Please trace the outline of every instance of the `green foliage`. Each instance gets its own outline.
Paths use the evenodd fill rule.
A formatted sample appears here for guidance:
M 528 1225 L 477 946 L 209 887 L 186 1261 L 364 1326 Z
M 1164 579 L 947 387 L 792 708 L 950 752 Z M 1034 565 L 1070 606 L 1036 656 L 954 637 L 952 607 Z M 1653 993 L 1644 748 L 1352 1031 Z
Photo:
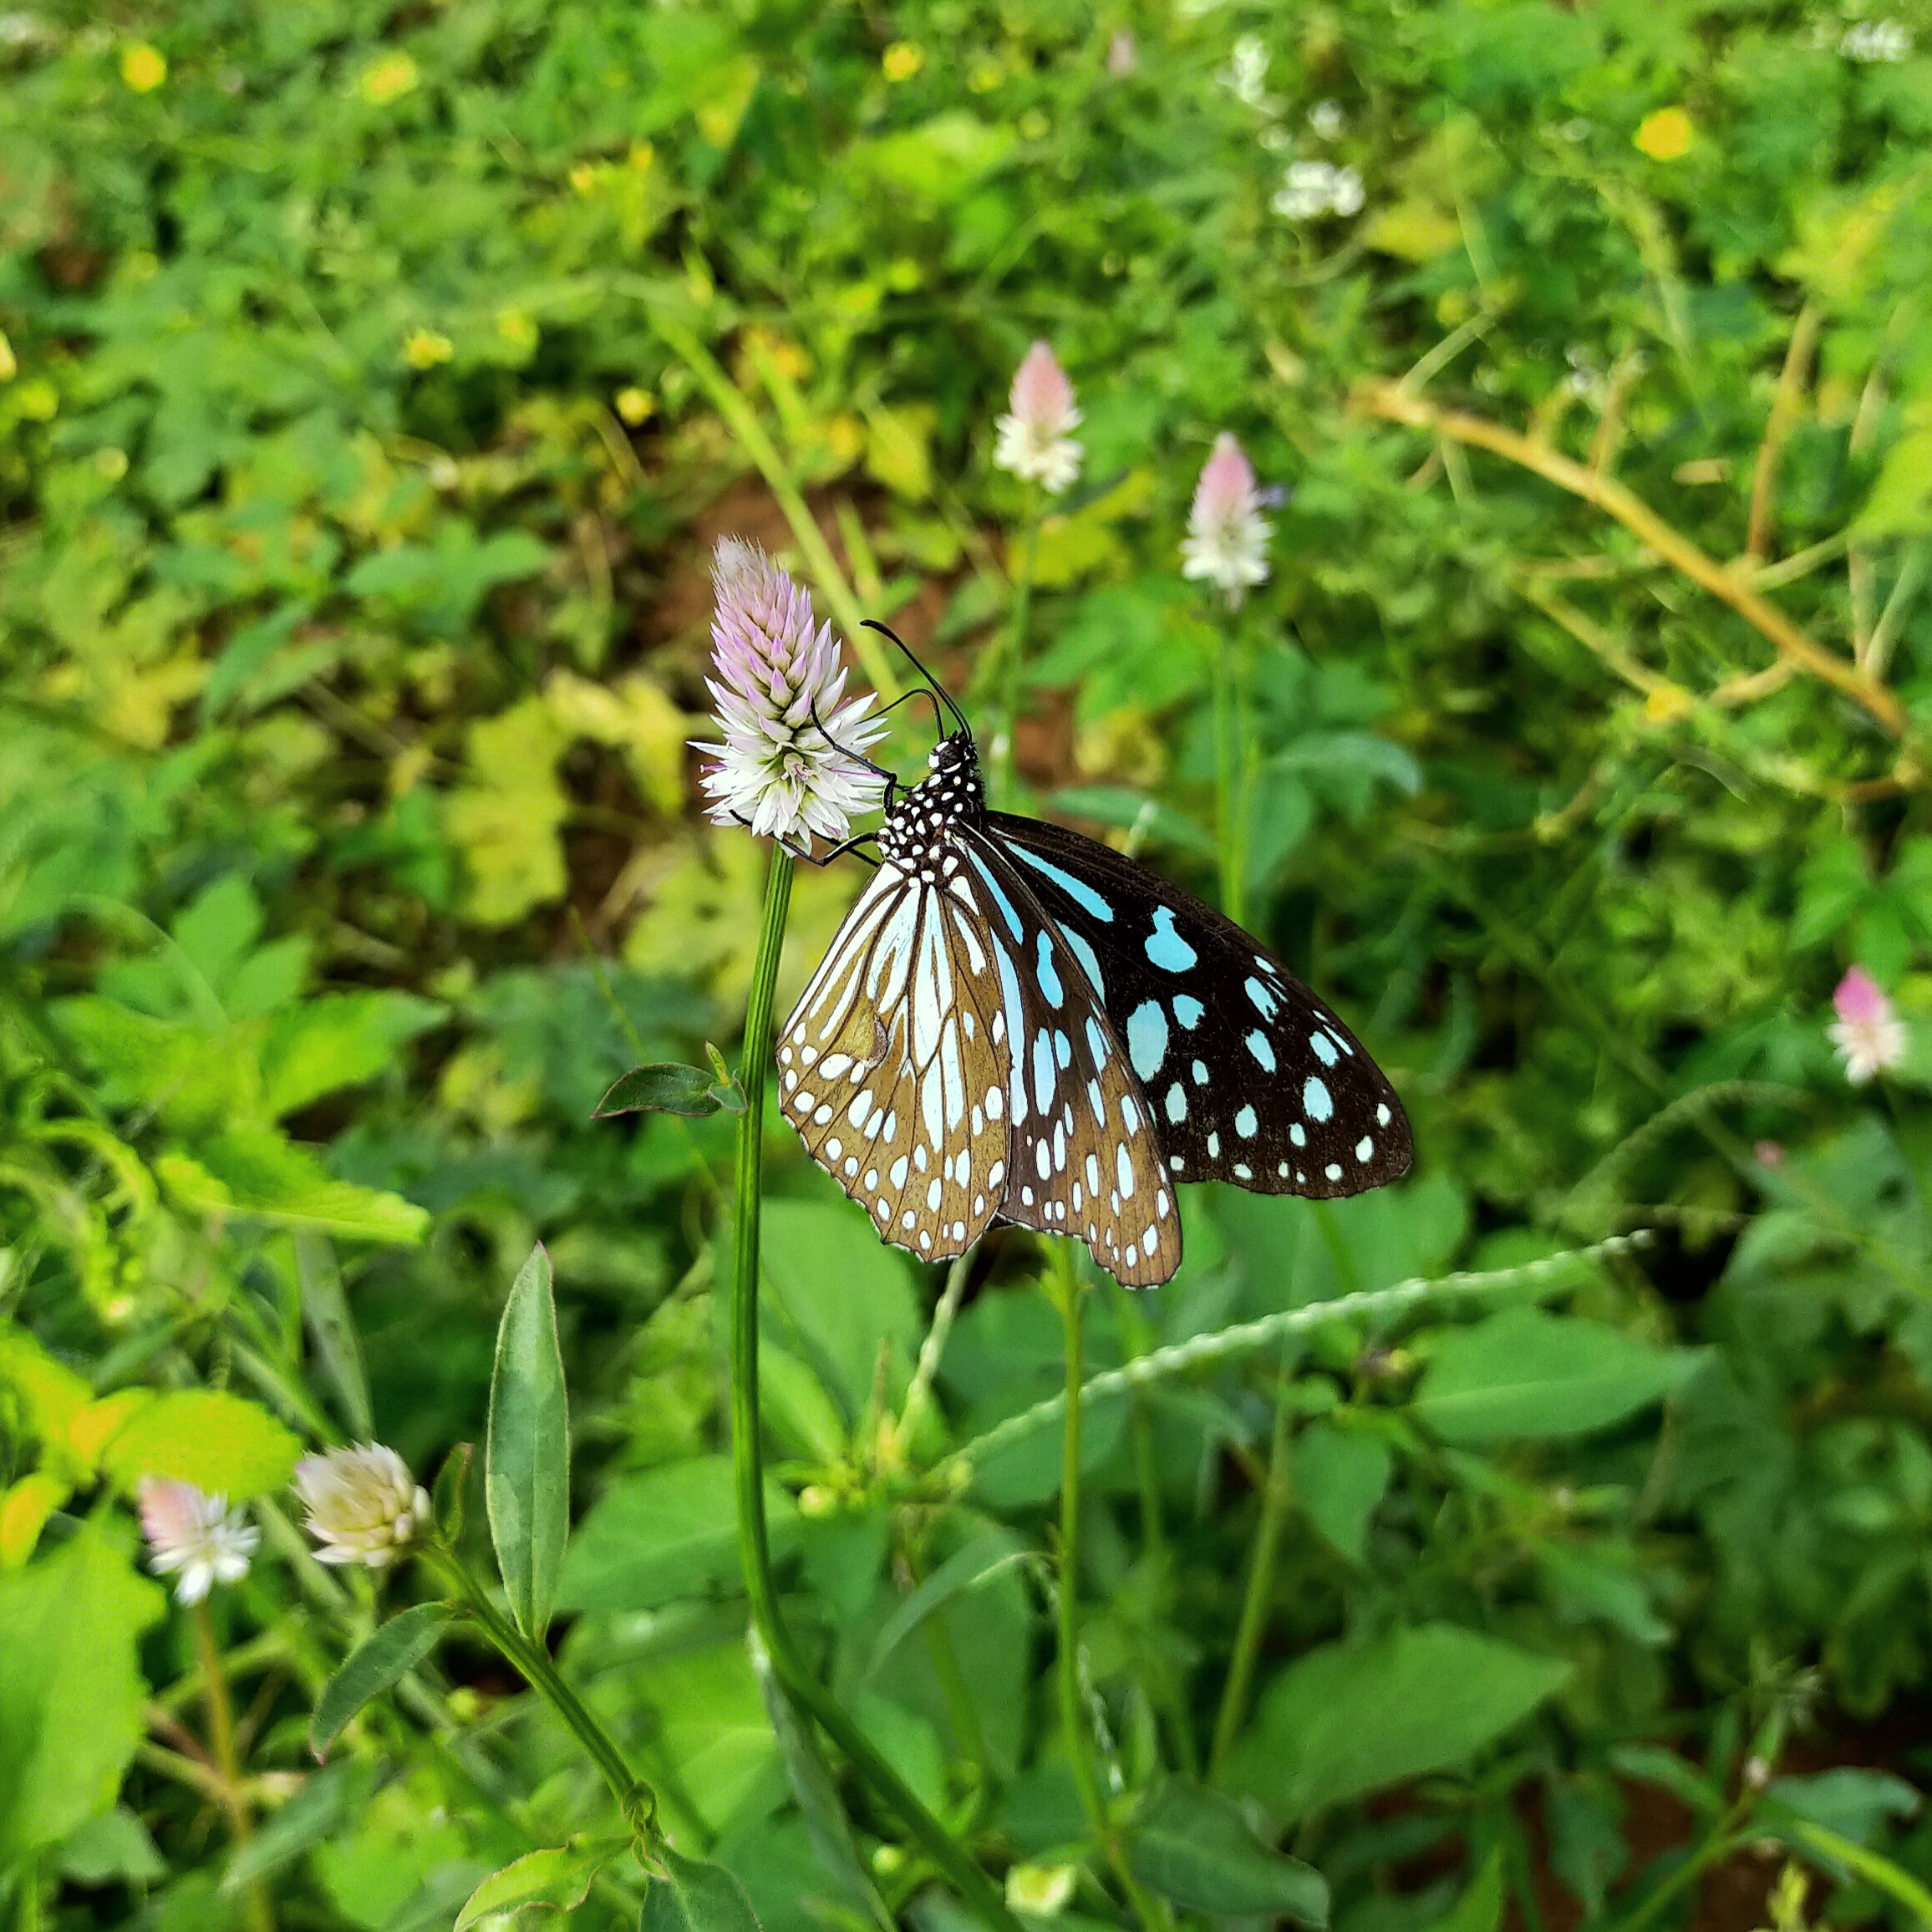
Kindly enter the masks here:
M 571 1922 L 772 1931 L 887 1919 L 950 1931 L 952 1902 L 743 1642 L 720 1289 L 738 1089 L 707 1042 L 736 1038 L 763 867 L 748 836 L 706 826 L 687 745 L 707 735 L 705 548 L 740 531 L 913 642 L 991 736 L 1027 493 L 990 460 L 1008 382 L 1026 346 L 1048 337 L 1079 387 L 1080 481 L 1044 507 L 1030 597 L 1021 798 L 1130 846 L 1247 922 L 1340 1009 L 1392 1075 L 1417 1129 L 1416 1175 L 1370 1198 L 1320 1206 L 1184 1190 L 1188 1262 L 1172 1285 L 1089 1299 L 1090 1373 L 1289 1311 L 1458 1269 L 1505 1269 L 1638 1227 L 1650 1246 L 1515 1288 L 1375 1308 L 1115 1384 L 1087 1406 L 1081 1470 L 1081 1693 L 1126 1870 L 1188 1924 L 1220 1913 L 1316 1916 L 1316 1881 L 1341 1932 L 1488 1931 L 1553 1914 L 1548 1879 L 1597 1928 L 1690 1909 L 1698 1862 L 1775 1838 L 1813 1876 L 1797 1923 L 1923 1916 L 1921 1756 L 1895 1746 L 1932 1670 L 1932 232 L 1929 29 L 1850 5 L 826 5 L 36 9 L 0 21 L 0 1915 L 74 1929 L 278 1924 L 393 1930 L 587 1891 Z M 1035 1248 L 997 1237 L 959 1286 L 880 1246 L 775 1120 L 760 1302 L 772 1539 L 784 1602 L 811 1662 L 867 1735 L 956 1826 L 1073 1924 L 1123 1922 L 1127 1894 L 1069 1770 L 1053 1690 L 1060 1441 L 1052 1423 L 958 1454 L 1060 1390 L 1060 1333 Z M 592 1851 L 623 1823 L 575 1740 L 427 1591 L 419 1569 L 297 1563 L 285 1483 L 297 1453 L 392 1443 L 421 1478 L 487 1426 L 480 1510 L 437 1483 L 436 1523 L 556 1660 L 659 1795 L 669 1877 Z M 144 1476 L 193 1481 L 247 1507 L 262 1534 L 247 1580 L 207 1609 L 232 1679 L 252 1838 L 224 1805 L 194 1616 L 131 1558 Z M 1212 439 L 1235 432 L 1273 489 L 1270 578 L 1232 615 L 1179 572 L 1191 491 Z M 1862 964 L 1909 1034 L 1904 1060 L 1854 1089 L 1826 1037 L 1840 975 Z M 852 866 L 800 870 L 780 998 L 801 987 L 858 885 Z M 1204 1766 L 1267 1512 L 1276 1512 L 1253 1655 L 1217 1775 Z M 1353 170 L 1360 211 L 1300 212 L 1287 169 Z M 1670 1792 L 1695 1822 L 1661 1851 L 1631 1823 L 1638 1786 Z M 911 771 L 927 746 L 923 708 L 896 712 L 881 755 Z M 1796 669 L 1752 599 L 1815 646 L 1834 684 Z

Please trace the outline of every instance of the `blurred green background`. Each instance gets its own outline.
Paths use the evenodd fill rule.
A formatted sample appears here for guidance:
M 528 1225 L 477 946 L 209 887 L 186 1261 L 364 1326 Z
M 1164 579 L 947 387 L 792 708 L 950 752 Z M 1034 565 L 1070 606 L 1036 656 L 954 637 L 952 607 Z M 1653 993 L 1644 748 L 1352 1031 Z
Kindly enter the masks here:
M 140 0 L 0 13 L 0 1909 L 21 1928 L 259 1924 L 231 1875 L 235 1807 L 289 1927 L 446 1927 L 483 1874 L 597 1822 L 604 1801 L 563 1733 L 480 1651 L 456 1645 L 317 1771 L 303 1746 L 319 1685 L 414 1584 L 323 1572 L 303 1553 L 282 1487 L 297 1443 L 374 1434 L 424 1478 L 481 1426 L 495 1324 L 533 1238 L 553 1253 L 577 1422 L 566 1660 L 667 1795 L 679 1840 L 740 1873 L 772 1932 L 877 1921 L 949 1931 L 958 1912 L 854 1786 L 855 1850 L 789 1774 L 744 1645 L 724 1482 L 717 1243 L 729 1119 L 591 1124 L 606 1085 L 638 1060 L 730 1045 L 749 973 L 762 854 L 694 811 L 712 541 L 763 541 L 847 629 L 890 618 L 984 715 L 1028 505 L 989 463 L 1011 371 L 1031 340 L 1051 343 L 1078 386 L 1084 481 L 1041 530 L 1019 765 L 1035 806 L 1213 895 L 1212 674 L 1226 638 L 1246 668 L 1249 922 L 1365 1035 L 1416 1121 L 1414 1177 L 1324 1211 L 1187 1189 L 1182 1276 L 1150 1294 L 1096 1298 L 1094 1365 L 1358 1288 L 1504 1267 L 1640 1228 L 1651 1240 L 1497 1304 L 1315 1330 L 1094 1414 L 1085 1532 L 1092 1709 L 1123 1816 L 1169 1772 L 1213 1777 L 1324 1874 L 1341 1932 L 1906 1925 L 1932 1913 L 1932 14 L 1750 0 L 1091 5 Z M 1121 1923 L 1060 1746 L 1043 1575 L 1058 1446 L 1050 1432 L 955 1495 L 912 1479 L 1060 1374 L 1035 1253 L 988 1242 L 939 1371 L 938 1411 L 909 1443 L 882 1430 L 938 1284 L 872 1241 L 775 1120 L 770 1144 L 769 1443 L 791 1612 L 849 1708 L 1029 1904 Z M 212 1785 L 191 1624 L 141 1572 L 130 1493 L 145 1471 L 248 1500 L 264 1541 L 214 1612 L 236 1687 L 246 1784 Z M 1195 475 L 1218 430 L 1286 493 L 1238 630 L 1178 573 Z M 1889 991 L 1909 1028 L 1904 1060 L 1849 1085 L 1828 1042 L 1830 996 L 1854 963 Z M 1267 1549 L 1253 1710 L 1208 1764 L 1258 1540 Z M 801 878 L 782 999 L 823 950 L 858 875 Z M 973 1551 L 921 1631 L 878 1639 L 923 1578 Z M 642 1880 L 613 1867 L 572 1923 L 634 1923 Z

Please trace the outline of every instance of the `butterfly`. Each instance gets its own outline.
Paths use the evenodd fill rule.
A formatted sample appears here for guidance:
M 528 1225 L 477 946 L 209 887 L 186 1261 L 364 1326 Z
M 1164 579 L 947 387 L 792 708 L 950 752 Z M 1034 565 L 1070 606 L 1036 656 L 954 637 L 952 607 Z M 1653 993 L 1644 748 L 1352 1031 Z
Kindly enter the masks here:
M 885 785 L 883 824 L 824 857 L 876 840 L 878 864 L 777 1038 L 780 1107 L 818 1164 L 870 1215 L 882 1239 L 930 1261 L 958 1258 L 996 1220 L 1083 1240 L 1097 1263 L 1131 1288 L 1170 1279 L 1182 1258 L 1176 1182 L 1223 1181 L 1260 1192 L 1337 1198 L 1397 1180 L 1411 1165 L 1412 1135 L 1399 1097 L 1365 1050 L 1316 995 L 1237 924 L 1134 861 L 1065 828 L 987 808 L 977 748 L 965 714 L 914 658 L 931 689 L 939 737 L 923 779 L 909 787 L 875 765 Z

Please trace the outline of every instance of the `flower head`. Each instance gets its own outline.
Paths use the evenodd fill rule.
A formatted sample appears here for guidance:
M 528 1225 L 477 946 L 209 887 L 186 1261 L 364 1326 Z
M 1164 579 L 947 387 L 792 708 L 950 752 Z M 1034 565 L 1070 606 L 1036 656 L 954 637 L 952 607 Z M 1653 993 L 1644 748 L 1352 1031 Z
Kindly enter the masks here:
M 1315 160 L 1297 160 L 1286 166 L 1283 185 L 1272 199 L 1273 210 L 1290 221 L 1306 221 L 1333 215 L 1346 218 L 1360 212 L 1366 196 L 1362 178 L 1356 168 Z
M 1828 1028 L 1828 1035 L 1843 1060 L 1847 1078 L 1853 1085 L 1864 1085 L 1879 1073 L 1896 1068 L 1904 1060 L 1908 1045 L 1906 1031 L 1883 989 L 1860 967 L 1853 966 L 1844 975 L 1833 995 L 1837 1019 Z
M 1078 477 L 1084 450 L 1069 433 L 1082 421 L 1071 383 L 1045 341 L 1035 340 L 1014 374 L 1009 396 L 1009 412 L 998 419 L 998 438 L 994 459 L 995 465 L 1024 479 L 1040 482 L 1050 493 L 1059 494 Z
M 304 1528 L 318 1541 L 318 1559 L 327 1565 L 359 1563 L 372 1568 L 384 1568 L 422 1533 L 430 1519 L 430 1501 L 400 1457 L 391 1448 L 372 1443 L 303 1458 L 294 1468 L 294 1486 L 307 1512 Z
M 857 761 L 886 728 L 865 714 L 874 700 L 870 694 L 844 700 L 846 674 L 828 624 L 816 625 L 809 596 L 755 547 L 734 538 L 719 542 L 714 557 L 714 663 L 718 676 L 709 681 L 725 743 L 701 747 L 718 755 L 700 776 L 716 825 L 746 824 L 759 836 L 839 840 L 848 835 L 852 816 L 877 805 L 880 782 Z
M 1263 500 L 1251 463 L 1233 435 L 1223 431 L 1201 473 L 1190 514 L 1189 533 L 1182 544 L 1184 577 L 1210 581 L 1222 591 L 1231 608 L 1238 608 L 1248 588 L 1265 582 L 1269 573 L 1266 552 L 1271 527 L 1260 514 Z
M 246 1576 L 260 1535 L 239 1509 L 229 1510 L 225 1496 L 208 1494 L 186 1481 L 147 1477 L 140 1485 L 138 1498 L 143 1532 L 150 1550 L 150 1567 L 158 1574 L 179 1574 L 175 1597 L 183 1604 L 195 1604 L 207 1596 L 214 1583 L 234 1584 Z
M 1106 57 L 1106 69 L 1111 78 L 1123 79 L 1134 74 L 1139 67 L 1139 55 L 1136 38 L 1130 30 L 1121 28 L 1115 32 L 1110 39 Z

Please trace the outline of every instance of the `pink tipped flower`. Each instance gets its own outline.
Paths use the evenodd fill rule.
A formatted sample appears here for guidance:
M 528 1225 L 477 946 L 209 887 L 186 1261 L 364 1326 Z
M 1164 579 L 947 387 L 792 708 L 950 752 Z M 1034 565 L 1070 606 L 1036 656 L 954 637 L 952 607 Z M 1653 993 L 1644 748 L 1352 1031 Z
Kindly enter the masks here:
M 205 1599 L 215 1583 L 234 1584 L 245 1577 L 259 1541 L 259 1530 L 248 1523 L 240 1509 L 230 1511 L 224 1495 L 209 1495 L 186 1481 L 147 1477 L 140 1485 L 138 1498 L 143 1532 L 150 1550 L 150 1567 L 159 1575 L 177 1574 L 176 1597 L 180 1604 L 191 1605 Z
M 994 459 L 995 465 L 1025 480 L 1038 481 L 1052 495 L 1064 491 L 1079 475 L 1084 450 L 1069 433 L 1082 421 L 1071 383 L 1045 340 L 1035 340 L 1019 365 L 1010 388 L 1009 412 L 998 419 L 998 438 Z
M 1271 526 L 1259 515 L 1263 500 L 1250 463 L 1234 435 L 1223 431 L 1201 473 L 1189 519 L 1189 534 L 1182 544 L 1184 577 L 1210 581 L 1223 592 L 1231 608 L 1238 608 L 1248 588 L 1265 582 L 1269 573 L 1267 552 Z
M 1879 1073 L 1894 1069 L 1903 1061 L 1907 1050 L 1907 1034 L 1885 993 L 1863 969 L 1855 965 L 1846 973 L 1834 992 L 1833 1004 L 1838 1018 L 1828 1029 L 1828 1035 L 1843 1060 L 1847 1079 L 1853 1085 L 1864 1085 Z
M 1106 58 L 1106 69 L 1110 76 L 1116 79 L 1124 79 L 1134 74 L 1140 64 L 1136 42 L 1132 32 L 1123 28 L 1115 32 L 1110 40 Z
M 717 547 L 714 561 L 714 664 L 718 675 L 709 682 L 725 743 L 699 747 L 718 755 L 700 775 L 714 824 L 748 826 L 757 836 L 808 841 L 815 836 L 836 842 L 848 836 L 852 816 L 877 806 L 881 782 L 858 761 L 886 729 L 882 721 L 866 718 L 872 694 L 843 700 L 846 677 L 829 625 L 816 625 L 808 594 L 754 545 L 726 538 Z
M 431 1501 L 396 1452 L 373 1443 L 303 1458 L 294 1467 L 294 1486 L 307 1512 L 304 1526 L 321 1546 L 316 1552 L 318 1561 L 331 1565 L 360 1564 L 373 1569 L 385 1568 L 426 1531 L 430 1521 Z

